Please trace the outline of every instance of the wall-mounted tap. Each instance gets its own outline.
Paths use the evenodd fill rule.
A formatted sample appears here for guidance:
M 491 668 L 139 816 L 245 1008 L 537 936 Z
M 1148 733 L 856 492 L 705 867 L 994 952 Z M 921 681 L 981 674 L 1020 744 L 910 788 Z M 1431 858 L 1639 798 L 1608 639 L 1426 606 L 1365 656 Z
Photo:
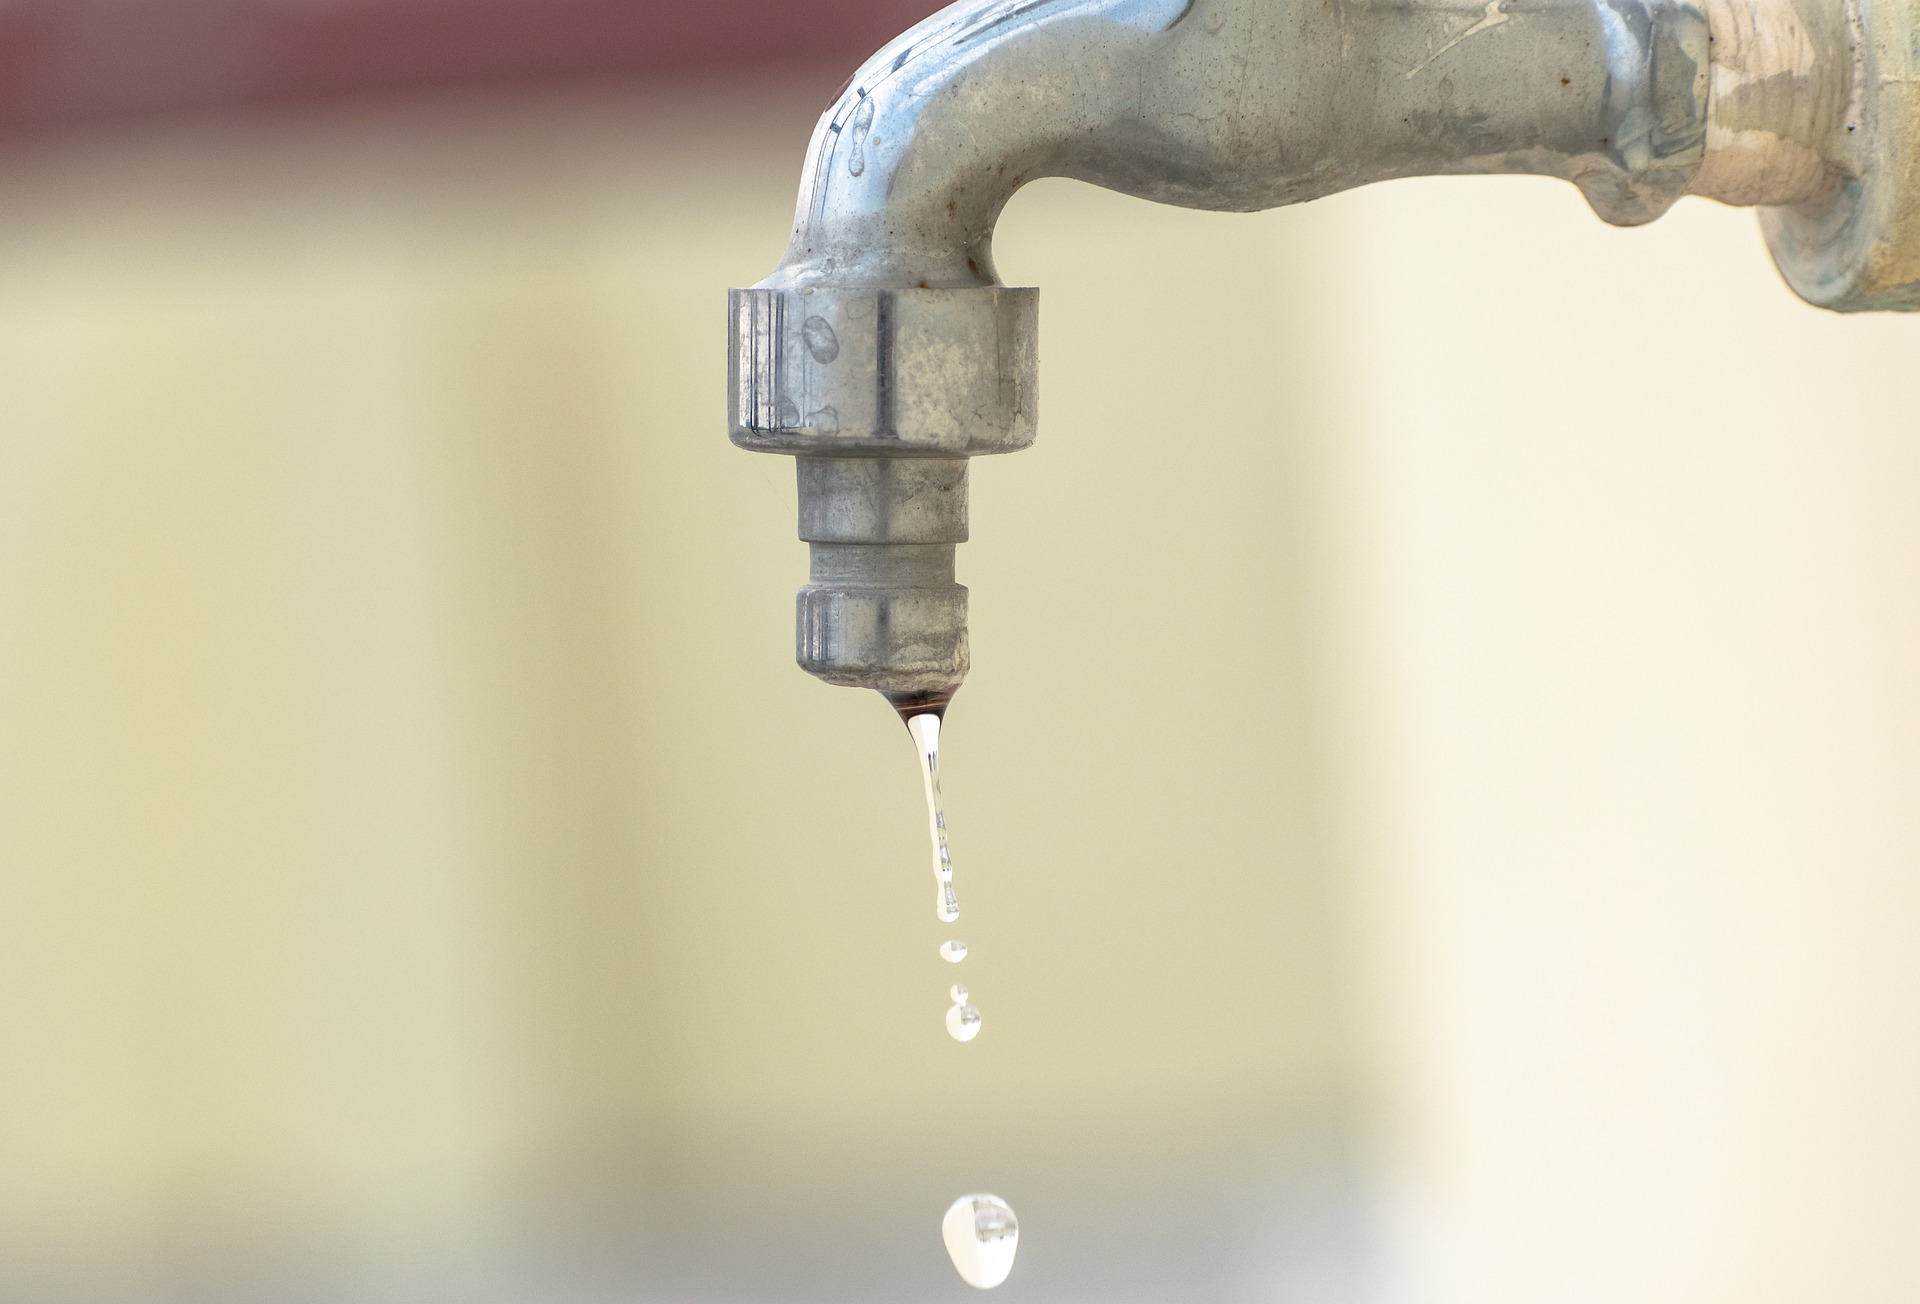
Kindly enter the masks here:
M 1025 448 L 1035 437 L 1037 291 L 1000 285 L 990 251 L 995 220 L 1018 187 L 1041 176 L 1070 177 L 1157 201 L 1210 210 L 1259 211 L 1394 177 L 1465 173 L 1534 173 L 1572 180 L 1603 219 L 1622 226 L 1652 221 L 1686 193 L 1759 208 L 1770 248 L 1789 285 L 1811 303 L 1839 310 L 1920 308 L 1920 0 L 1596 0 L 971 0 L 949 7 L 891 43 L 857 72 L 814 131 L 788 253 L 766 281 L 731 293 L 731 438 L 741 447 L 797 457 L 801 537 L 811 545 L 811 578 L 798 595 L 798 661 L 827 682 L 878 689 L 904 709 L 943 706 L 967 673 L 966 590 L 954 582 L 955 546 L 967 538 L 968 458 Z

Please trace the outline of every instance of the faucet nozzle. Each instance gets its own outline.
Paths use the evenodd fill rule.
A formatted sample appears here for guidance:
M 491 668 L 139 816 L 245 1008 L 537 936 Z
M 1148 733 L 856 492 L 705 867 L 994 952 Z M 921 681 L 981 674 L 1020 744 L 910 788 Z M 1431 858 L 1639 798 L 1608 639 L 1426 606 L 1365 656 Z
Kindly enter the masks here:
M 796 656 L 803 668 L 829 683 L 872 688 L 901 699 L 950 698 L 968 670 L 966 589 L 954 581 L 955 548 L 968 537 L 968 459 L 1025 447 L 1034 435 L 1037 293 L 1001 287 L 876 290 L 817 288 L 732 291 L 732 439 L 741 447 L 796 456 L 800 535 L 811 547 L 810 581 L 797 595 Z
M 799 458 L 802 536 L 813 544 L 813 580 L 800 594 L 799 660 L 821 679 L 899 694 L 950 693 L 966 673 L 965 590 L 953 581 L 954 548 L 965 536 L 965 459 L 1030 445 L 1035 423 L 1037 292 L 1000 286 L 991 255 L 995 223 L 1012 194 L 1038 177 L 1067 177 L 1161 202 L 1218 210 L 1257 211 L 1401 176 L 1521 172 L 1569 179 L 1609 223 L 1650 222 L 1687 192 L 1764 206 L 1769 242 L 1793 286 L 1814 302 L 1846 310 L 1920 305 L 1920 0 L 960 0 L 890 43 L 860 69 L 814 129 L 786 256 L 755 288 L 731 291 L 731 437 L 739 447 Z

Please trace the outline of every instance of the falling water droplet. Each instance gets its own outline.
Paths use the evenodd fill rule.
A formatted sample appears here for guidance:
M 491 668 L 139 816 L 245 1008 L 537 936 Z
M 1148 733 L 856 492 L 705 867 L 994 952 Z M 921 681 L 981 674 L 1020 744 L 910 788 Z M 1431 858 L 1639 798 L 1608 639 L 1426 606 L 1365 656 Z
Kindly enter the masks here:
M 950 1206 L 942 1221 L 942 1238 L 956 1270 L 968 1284 L 981 1289 L 995 1288 L 1006 1280 L 1012 1268 L 1018 1244 L 1018 1222 L 1011 1208 L 999 1197 L 989 1194 L 974 1194 L 961 1197 Z
M 950 989 L 950 998 L 953 1003 L 963 1005 L 967 1002 L 969 994 L 965 985 L 955 984 Z
M 953 884 L 953 869 L 948 844 L 939 775 L 939 739 L 942 716 L 930 712 L 911 716 L 907 725 L 917 745 L 923 776 L 923 790 L 927 802 L 933 867 L 937 890 L 936 912 L 942 922 L 955 922 L 960 914 Z
M 968 955 L 968 946 L 962 941 L 955 939 L 943 943 L 939 949 L 939 956 L 950 963 L 958 963 Z
M 946 1016 L 946 1023 L 950 1036 L 961 1042 L 969 1042 L 977 1036 L 980 1029 L 981 1019 L 980 1012 L 969 1004 L 957 1003 L 949 1007 Z

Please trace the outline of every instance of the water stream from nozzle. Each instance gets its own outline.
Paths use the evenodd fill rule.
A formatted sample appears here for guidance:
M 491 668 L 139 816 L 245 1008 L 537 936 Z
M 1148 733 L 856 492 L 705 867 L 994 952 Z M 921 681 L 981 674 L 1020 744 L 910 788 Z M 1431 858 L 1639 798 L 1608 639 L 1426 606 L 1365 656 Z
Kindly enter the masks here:
M 947 834 L 939 775 L 939 741 L 942 717 L 931 712 L 914 715 L 907 720 L 907 726 L 915 741 L 921 767 L 924 793 L 927 804 L 933 869 L 936 882 L 936 914 L 943 923 L 956 922 L 959 916 L 959 908 L 953 882 L 953 869 Z
M 988 1290 L 1004 1282 L 1011 1269 L 1018 1243 L 1018 1224 L 1012 1210 L 997 1196 L 985 1193 L 961 1197 L 950 1207 L 942 1222 L 942 1238 L 956 1270 L 969 1285 Z M 921 766 L 937 895 L 936 915 L 944 924 L 956 921 L 959 914 L 939 776 L 939 745 L 945 710 L 952 695 L 888 695 L 914 739 Z M 969 988 L 956 982 L 949 989 L 950 1006 L 944 1017 L 949 1036 L 964 1044 L 976 1038 L 981 1030 L 981 1014 L 970 1002 Z M 967 958 L 968 946 L 957 938 L 941 943 L 938 954 L 947 962 L 956 964 Z
M 914 739 L 920 764 L 927 810 L 932 863 L 936 887 L 936 915 L 944 924 L 957 921 L 959 913 L 940 782 L 940 737 L 946 708 L 953 696 L 949 693 L 888 696 Z M 980 1012 L 967 1002 L 963 986 L 953 986 L 953 1007 L 947 1012 L 946 1025 L 951 1037 L 964 1043 L 977 1036 L 980 1026 Z M 952 938 L 941 945 L 939 953 L 947 962 L 958 963 L 968 955 L 966 943 Z

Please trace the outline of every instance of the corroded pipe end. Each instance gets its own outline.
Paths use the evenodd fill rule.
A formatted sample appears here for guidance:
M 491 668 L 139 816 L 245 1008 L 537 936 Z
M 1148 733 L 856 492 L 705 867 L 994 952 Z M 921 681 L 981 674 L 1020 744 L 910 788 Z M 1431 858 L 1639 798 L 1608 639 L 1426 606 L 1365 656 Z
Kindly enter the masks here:
M 958 689 L 968 670 L 967 589 L 953 581 L 954 544 L 822 544 L 812 544 L 811 579 L 797 594 L 796 659 L 810 674 L 836 685 L 872 688 L 888 694 L 948 694 Z
M 951 695 L 968 671 L 967 594 L 953 576 L 955 546 L 968 538 L 968 457 L 1024 449 L 1034 438 L 1037 378 L 1037 292 L 998 287 L 868 289 L 812 286 L 731 291 L 731 436 L 738 446 L 796 456 L 801 538 L 812 544 L 811 578 L 796 598 L 796 657 L 804 669 L 830 683 L 891 693 Z
M 828 682 L 895 693 L 951 695 L 968 669 L 967 590 L 954 581 L 955 548 L 968 534 L 968 463 L 962 458 L 797 458 L 801 537 L 811 544 L 811 580 L 797 595 L 796 656 L 803 668 Z
M 1851 63 L 1853 92 L 1837 133 L 1846 143 L 1845 173 L 1815 199 L 1761 209 L 1761 223 L 1777 266 L 1794 291 L 1812 304 L 1839 311 L 1920 310 L 1920 0 L 1885 0 L 1867 5 L 1828 2 L 1851 27 L 1846 47 Z
M 1705 156 L 1689 192 L 1737 206 L 1802 204 L 1822 198 L 1855 166 L 1860 145 L 1855 98 L 1852 29 L 1844 4 L 1806 0 L 1705 0 L 1712 36 L 1711 73 Z

